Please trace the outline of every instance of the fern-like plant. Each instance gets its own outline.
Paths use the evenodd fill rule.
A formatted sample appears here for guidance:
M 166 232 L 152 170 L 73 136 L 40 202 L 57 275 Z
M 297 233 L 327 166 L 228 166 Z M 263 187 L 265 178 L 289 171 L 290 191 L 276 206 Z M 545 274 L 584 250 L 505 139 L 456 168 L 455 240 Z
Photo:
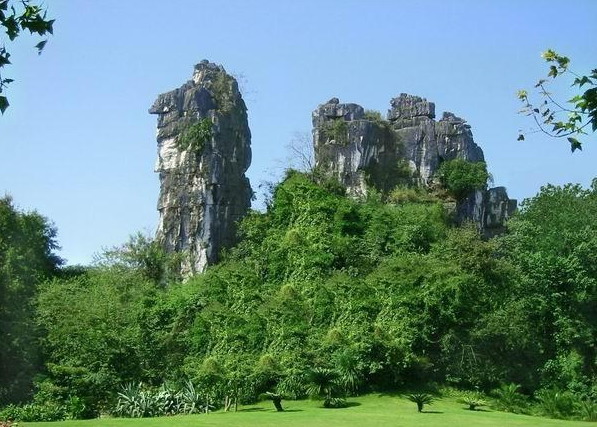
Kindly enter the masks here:
M 487 402 L 484 398 L 482 394 L 478 392 L 465 392 L 457 401 L 458 403 L 462 403 L 468 406 L 468 409 L 472 411 L 476 410 L 478 407 L 487 406 Z
M 496 399 L 492 406 L 496 409 L 502 411 L 516 413 L 523 413 L 527 411 L 528 404 L 526 396 L 519 393 L 520 385 L 510 383 L 512 384 L 504 384 L 492 392 Z
M 422 412 L 425 404 L 430 404 L 434 401 L 434 397 L 432 395 L 425 393 L 416 393 L 407 395 L 408 400 L 415 403 L 416 403 L 418 412 Z

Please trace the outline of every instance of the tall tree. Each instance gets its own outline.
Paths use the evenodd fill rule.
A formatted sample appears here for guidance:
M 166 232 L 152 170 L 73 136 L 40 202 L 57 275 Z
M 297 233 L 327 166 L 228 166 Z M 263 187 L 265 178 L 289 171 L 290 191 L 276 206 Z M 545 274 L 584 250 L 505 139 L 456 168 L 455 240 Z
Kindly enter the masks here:
M 53 252 L 58 247 L 55 240 L 56 232 L 45 218 L 35 212 L 23 213 L 14 208 L 10 197 L 0 198 L 0 340 L 2 347 L 0 354 L 0 403 L 12 400 L 17 401 L 27 397 L 30 391 L 33 377 L 39 365 L 39 358 L 35 328 L 33 300 L 40 282 L 55 272 L 61 261 Z

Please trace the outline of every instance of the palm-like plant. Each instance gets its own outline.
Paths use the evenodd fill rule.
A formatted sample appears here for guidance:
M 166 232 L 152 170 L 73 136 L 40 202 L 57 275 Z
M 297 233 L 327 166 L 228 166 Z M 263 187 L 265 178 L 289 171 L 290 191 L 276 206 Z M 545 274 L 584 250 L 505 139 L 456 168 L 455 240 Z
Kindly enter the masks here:
M 494 404 L 495 408 L 502 411 L 517 413 L 524 412 L 527 405 L 527 400 L 525 396 L 519 393 L 520 385 L 511 383 L 501 385 L 500 388 L 493 391 L 494 396 L 497 398 Z
M 476 410 L 476 407 L 487 406 L 487 402 L 484 398 L 482 394 L 478 392 L 467 392 L 462 395 L 457 401 L 466 405 L 468 405 L 468 409 L 472 411 Z
M 335 360 L 339 376 L 337 381 L 342 387 L 347 394 L 355 394 L 361 385 L 363 380 L 356 355 L 348 351 L 345 351 L 337 356 Z
M 422 412 L 425 404 L 430 404 L 432 403 L 434 399 L 432 395 L 425 393 L 413 393 L 415 394 L 411 394 L 407 395 L 408 400 L 417 404 L 417 406 L 418 412 Z
M 308 394 L 312 397 L 324 398 L 324 407 L 328 408 L 333 407 L 341 407 L 345 406 L 345 400 L 337 396 L 340 388 L 338 381 L 338 373 L 333 370 L 325 368 L 315 368 L 309 373 L 308 380 L 309 384 L 307 388 Z

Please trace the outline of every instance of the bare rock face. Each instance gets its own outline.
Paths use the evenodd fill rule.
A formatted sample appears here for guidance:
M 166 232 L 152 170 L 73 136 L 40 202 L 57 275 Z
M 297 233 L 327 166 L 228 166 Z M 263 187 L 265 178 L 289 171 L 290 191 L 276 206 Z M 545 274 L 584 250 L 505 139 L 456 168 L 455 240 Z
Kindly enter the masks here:
M 319 106 L 313 113 L 313 133 L 316 169 L 325 176 L 333 177 L 345 186 L 349 195 L 359 197 L 366 195 L 369 187 L 385 193 L 398 185 L 412 185 L 429 186 L 433 184 L 434 176 L 441 162 L 458 158 L 473 162 L 484 161 L 483 151 L 474 141 L 470 126 L 462 119 L 449 112 L 444 112 L 440 120 L 435 121 L 435 105 L 423 98 L 402 93 L 392 100 L 386 121 L 366 111 L 360 105 L 340 103 L 336 97 Z M 455 206 L 456 222 L 475 221 L 486 235 L 493 235 L 502 230 L 505 220 L 511 216 L 516 208 L 516 201 L 508 198 L 505 188 L 499 187 L 487 190 L 474 192 Z
M 220 249 L 233 245 L 236 234 L 236 222 L 245 215 L 250 206 L 252 191 L 245 173 L 251 162 L 250 135 L 245 104 L 239 91 L 236 80 L 225 72 L 223 67 L 205 60 L 195 66 L 192 79 L 175 90 L 160 95 L 148 112 L 158 115 L 157 133 L 158 155 L 155 170 L 159 173 L 161 186 L 158 207 L 160 217 L 156 238 L 168 252 L 182 252 L 181 274 L 188 275 L 203 271 L 207 265 L 216 262 Z M 202 132 L 196 133 L 197 125 L 201 125 Z
M 404 145 L 406 156 L 420 183 L 424 185 L 429 184 L 441 161 L 459 158 L 473 162 L 484 161 L 483 153 L 480 147 L 474 142 L 470 126 L 462 119 L 449 112 L 444 112 L 440 120 L 435 122 L 435 105 L 423 98 L 402 93 L 399 97 L 391 99 L 391 108 L 388 113 L 388 117 L 399 138 Z

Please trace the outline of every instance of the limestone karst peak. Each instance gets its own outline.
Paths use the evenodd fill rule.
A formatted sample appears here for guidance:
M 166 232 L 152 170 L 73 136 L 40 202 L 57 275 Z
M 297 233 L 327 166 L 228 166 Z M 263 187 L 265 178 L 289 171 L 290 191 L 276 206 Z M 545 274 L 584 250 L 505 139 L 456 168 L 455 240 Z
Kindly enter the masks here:
M 203 271 L 207 265 L 215 262 L 221 249 L 231 245 L 235 242 L 237 221 L 246 214 L 250 205 L 252 191 L 245 173 L 251 162 L 251 137 L 247 119 L 246 108 L 234 77 L 226 73 L 222 66 L 203 60 L 194 67 L 192 78 L 180 87 L 159 96 L 148 112 L 158 115 L 157 129 L 158 155 L 156 170 L 160 177 L 160 194 L 158 204 L 160 216 L 156 238 L 168 252 L 182 252 L 181 272 L 186 275 Z

